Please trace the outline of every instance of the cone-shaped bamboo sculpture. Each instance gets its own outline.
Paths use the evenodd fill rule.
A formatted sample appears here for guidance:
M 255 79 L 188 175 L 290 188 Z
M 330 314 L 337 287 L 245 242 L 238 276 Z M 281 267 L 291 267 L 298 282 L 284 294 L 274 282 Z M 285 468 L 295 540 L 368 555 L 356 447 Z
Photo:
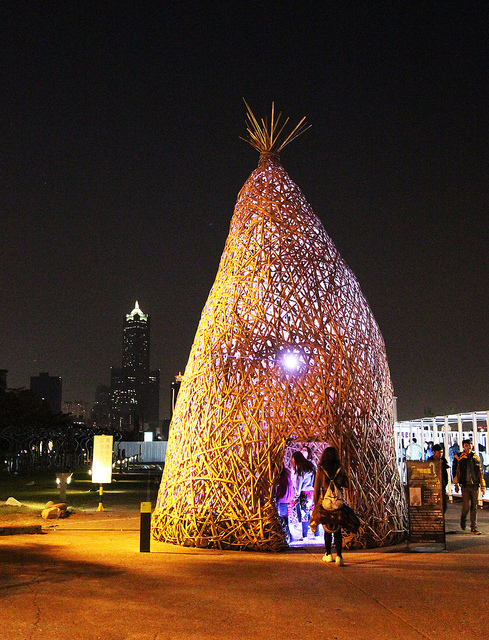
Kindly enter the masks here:
M 324 441 L 338 448 L 353 484 L 346 498 L 363 521 L 359 534 L 347 536 L 346 543 L 352 547 L 380 546 L 399 541 L 404 536 L 406 507 L 395 458 L 392 411 L 393 395 L 383 339 L 357 281 L 305 199 L 281 165 L 277 153 L 303 129 L 303 120 L 281 144 L 279 118 L 259 124 L 249 109 L 250 141 L 261 153 L 259 164 L 240 191 L 216 279 L 204 308 L 184 376 L 171 425 L 166 462 L 152 523 L 155 539 L 178 544 L 242 549 L 277 550 L 287 545 L 272 495 L 287 442 L 300 441 Z

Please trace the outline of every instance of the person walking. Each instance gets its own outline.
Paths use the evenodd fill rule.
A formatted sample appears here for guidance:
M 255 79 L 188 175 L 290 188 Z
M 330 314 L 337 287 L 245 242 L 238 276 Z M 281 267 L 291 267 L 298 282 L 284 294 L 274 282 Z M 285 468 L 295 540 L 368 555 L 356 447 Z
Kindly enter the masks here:
M 452 470 L 455 487 L 455 491 L 459 493 L 459 486 L 461 486 L 462 500 L 462 509 L 460 525 L 463 531 L 466 529 L 466 519 L 470 509 L 471 532 L 476 535 L 480 535 L 481 532 L 477 529 L 477 507 L 479 487 L 484 494 L 485 488 L 485 482 L 482 474 L 480 458 L 476 456 L 472 450 L 472 444 L 470 440 L 466 439 L 462 443 L 463 450 L 455 456 Z
M 426 448 L 424 456 L 424 460 L 426 461 L 430 460 L 429 459 L 433 454 L 433 447 L 434 443 L 432 441 L 428 441 L 426 445 Z
M 453 466 L 455 456 L 456 455 L 460 453 L 460 448 L 458 442 L 455 440 L 449 448 L 449 454 L 448 452 L 449 458 L 449 463 L 452 468 Z
M 319 508 L 325 495 L 332 482 L 338 488 L 349 488 L 349 481 L 346 473 L 342 467 L 337 449 L 333 447 L 327 447 L 323 452 L 318 467 L 314 487 L 314 502 Z M 325 562 L 333 562 L 332 549 L 333 536 L 336 553 L 336 558 L 335 562 L 340 566 L 344 565 L 342 550 L 342 534 L 340 509 L 331 511 L 321 511 L 322 516 L 321 520 L 325 533 L 325 553 L 322 559 Z
M 423 451 L 421 447 L 417 442 L 416 437 L 413 437 L 410 445 L 406 449 L 405 456 L 407 460 L 423 460 Z
M 314 483 L 315 477 L 315 468 L 312 462 L 306 459 L 301 452 L 295 451 L 292 455 L 291 460 L 291 464 L 294 489 L 294 499 L 298 517 L 302 527 L 302 538 L 307 537 L 309 522 L 313 506 Z
M 447 491 L 446 489 L 449 479 L 448 471 L 449 467 L 448 462 L 443 455 L 443 446 L 440 444 L 435 444 L 432 448 L 432 455 L 428 459 L 429 462 L 434 461 L 441 461 L 441 472 L 442 494 L 443 512 L 445 513 L 447 509 L 448 502 Z

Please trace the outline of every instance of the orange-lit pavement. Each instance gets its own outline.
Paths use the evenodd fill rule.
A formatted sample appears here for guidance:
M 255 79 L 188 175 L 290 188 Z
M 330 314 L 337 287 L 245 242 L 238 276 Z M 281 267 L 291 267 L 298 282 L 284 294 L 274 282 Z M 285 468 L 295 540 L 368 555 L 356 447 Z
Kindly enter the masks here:
M 74 515 L 46 534 L 0 537 L 1 637 L 10 640 L 75 640 L 260 639 L 307 638 L 349 640 L 486 638 L 489 630 L 489 511 L 479 512 L 479 526 L 485 535 L 473 536 L 456 528 L 461 505 L 450 505 L 446 530 L 456 532 L 447 536 L 448 552 L 405 552 L 405 547 L 357 552 L 345 552 L 346 567 L 322 563 L 322 547 L 297 548 L 278 554 L 188 549 L 152 542 L 151 553 L 139 553 L 138 514 L 98 513 L 80 523 Z

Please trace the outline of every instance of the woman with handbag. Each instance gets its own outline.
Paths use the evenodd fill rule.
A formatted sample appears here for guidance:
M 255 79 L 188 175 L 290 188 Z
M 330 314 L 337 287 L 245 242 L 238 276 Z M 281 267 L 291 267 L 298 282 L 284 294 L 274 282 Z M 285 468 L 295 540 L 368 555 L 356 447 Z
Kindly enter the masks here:
M 343 567 L 342 546 L 342 532 L 341 528 L 343 499 L 341 489 L 349 487 L 349 481 L 345 471 L 342 467 L 337 449 L 333 447 L 327 447 L 323 452 L 317 470 L 314 487 L 314 498 L 315 510 L 321 513 L 320 521 L 325 531 L 325 553 L 322 560 L 326 562 L 332 562 L 333 558 L 331 553 L 333 536 L 337 556 L 335 563 Z

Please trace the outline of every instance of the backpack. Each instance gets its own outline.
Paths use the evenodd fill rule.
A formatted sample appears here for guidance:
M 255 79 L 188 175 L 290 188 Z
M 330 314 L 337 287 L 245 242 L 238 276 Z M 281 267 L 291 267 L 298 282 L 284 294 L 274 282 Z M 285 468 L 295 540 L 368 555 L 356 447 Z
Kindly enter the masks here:
M 330 476 L 325 472 L 326 475 L 330 481 L 328 486 L 323 496 L 322 503 L 322 507 L 327 511 L 334 511 L 338 510 L 342 508 L 344 504 L 344 499 L 342 491 L 340 487 L 335 484 L 334 480 L 339 471 L 339 467 L 332 480 L 328 477 Z

